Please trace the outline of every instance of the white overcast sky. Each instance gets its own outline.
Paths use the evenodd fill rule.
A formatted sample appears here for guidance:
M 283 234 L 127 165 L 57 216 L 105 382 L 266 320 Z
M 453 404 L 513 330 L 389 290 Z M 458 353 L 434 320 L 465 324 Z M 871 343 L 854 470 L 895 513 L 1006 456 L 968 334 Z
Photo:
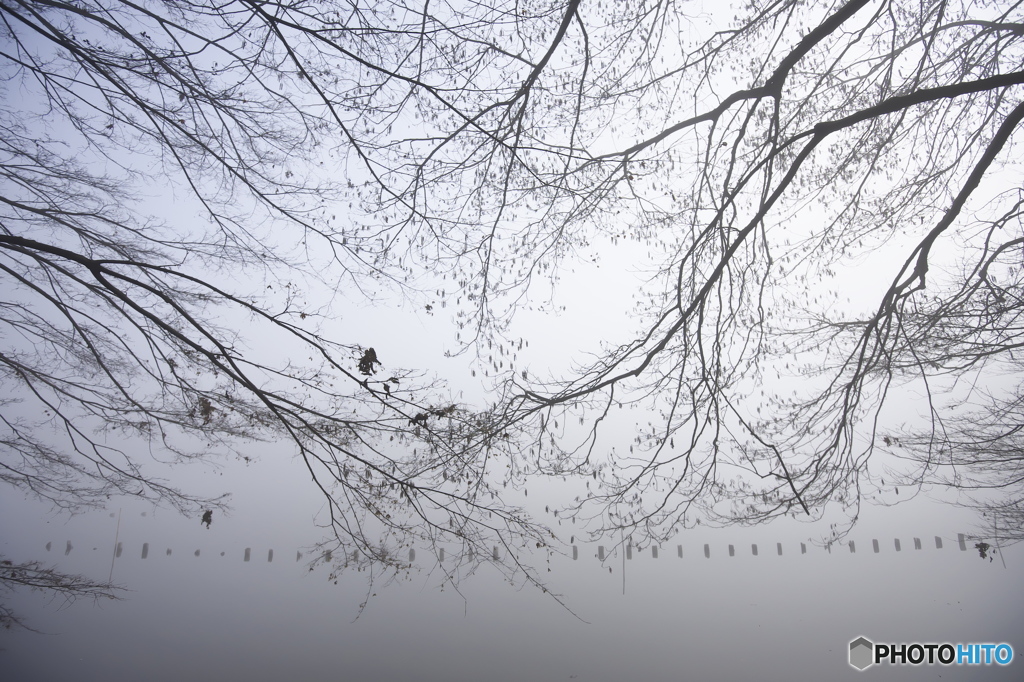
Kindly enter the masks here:
M 533 587 L 506 583 L 486 565 L 453 588 L 444 588 L 427 549 L 421 547 L 412 576 L 393 585 L 369 587 L 363 573 L 343 573 L 335 586 L 324 568 L 308 571 L 309 547 L 321 538 L 322 500 L 288 446 L 254 444 L 254 464 L 235 461 L 173 469 L 174 484 L 196 494 L 232 493 L 232 513 L 215 517 L 209 530 L 194 519 L 114 499 L 108 509 L 66 518 L 8 488 L 0 496 L 0 554 L 18 561 L 37 559 L 62 570 L 104 580 L 111 572 L 115 535 L 125 549 L 111 573 L 127 590 L 119 602 L 63 604 L 40 592 L 0 595 L 42 634 L 20 631 L 0 632 L 0 679 L 25 682 L 61 680 L 383 680 L 580 680 L 822 680 L 897 679 L 1020 680 L 1024 662 L 1024 547 L 1011 547 L 992 563 L 957 547 L 957 534 L 973 531 L 974 513 L 923 495 L 897 506 L 865 506 L 850 537 L 858 551 L 836 545 L 830 553 L 811 543 L 828 535 L 831 517 L 812 525 L 786 519 L 763 527 L 692 530 L 661 546 L 657 560 L 646 550 L 625 563 L 625 595 L 622 556 L 605 540 L 610 556 L 603 564 L 596 558 L 599 543 L 579 543 L 579 558 L 530 556 L 565 607 Z M 514 331 L 532 340 L 519 365 L 535 376 L 564 376 L 571 363 L 600 350 L 599 342 L 625 342 L 633 292 L 643 275 L 641 247 L 622 244 L 595 263 L 568 270 L 555 291 L 567 309 L 547 316 L 522 308 Z M 479 382 L 469 380 L 469 358 L 444 358 L 454 348 L 449 312 L 378 303 L 353 302 L 323 329 L 344 341 L 374 346 L 385 367 L 436 370 L 468 403 L 485 395 Z M 1018 658 L 1006 668 L 926 666 L 855 671 L 847 665 L 847 645 L 858 636 L 885 642 L 1009 642 Z M 857 263 L 858 295 L 873 302 L 872 289 L 891 282 L 891 263 Z M 564 503 L 556 482 L 533 487 L 528 501 L 535 513 Z M 892 421 L 917 413 L 910 400 Z

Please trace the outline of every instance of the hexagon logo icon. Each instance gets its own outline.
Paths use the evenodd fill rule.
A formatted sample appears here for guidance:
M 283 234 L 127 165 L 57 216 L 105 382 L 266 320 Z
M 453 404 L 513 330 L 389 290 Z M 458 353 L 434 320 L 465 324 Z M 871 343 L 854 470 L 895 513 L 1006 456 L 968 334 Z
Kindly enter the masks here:
M 851 666 L 862 671 L 873 664 L 873 643 L 864 637 L 860 637 L 850 642 L 849 662 Z

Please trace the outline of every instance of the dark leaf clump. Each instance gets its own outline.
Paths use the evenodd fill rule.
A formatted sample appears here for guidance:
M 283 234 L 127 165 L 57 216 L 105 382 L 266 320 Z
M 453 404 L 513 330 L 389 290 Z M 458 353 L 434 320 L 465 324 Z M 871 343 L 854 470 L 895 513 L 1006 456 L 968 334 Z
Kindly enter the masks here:
M 367 376 L 374 374 L 376 371 L 374 365 L 378 365 L 382 364 L 377 358 L 374 348 L 370 347 L 365 351 L 358 364 L 360 373 Z

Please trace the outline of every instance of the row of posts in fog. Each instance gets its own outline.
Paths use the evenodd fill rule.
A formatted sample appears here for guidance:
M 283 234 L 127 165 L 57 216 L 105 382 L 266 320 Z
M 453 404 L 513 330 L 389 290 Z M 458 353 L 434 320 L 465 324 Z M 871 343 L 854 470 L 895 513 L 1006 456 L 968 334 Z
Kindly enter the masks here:
M 641 554 L 648 551 L 651 559 L 658 559 L 662 553 L 658 546 L 651 546 L 645 551 L 626 543 L 625 548 L 625 560 L 632 560 L 634 553 Z M 603 563 L 612 554 L 601 544 L 594 556 Z M 846 547 L 850 553 L 857 553 L 856 541 L 851 540 L 836 544 L 837 548 Z M 967 551 L 967 539 L 964 533 L 958 533 L 957 542 L 960 551 Z M 719 555 L 713 552 L 710 544 L 703 544 L 703 556 L 708 559 Z M 143 542 L 141 549 L 141 559 L 147 559 L 150 554 L 150 542 Z M 117 542 L 114 552 L 114 558 L 120 558 L 124 551 L 124 542 Z M 689 556 L 681 544 L 676 546 L 676 558 L 681 559 Z M 871 541 L 872 552 L 878 554 L 883 550 L 877 538 Z M 246 547 L 243 554 L 243 562 L 250 562 L 253 557 L 252 548 Z M 580 547 L 574 544 L 571 548 L 572 560 L 580 560 Z M 896 552 L 900 552 L 904 549 L 900 539 L 894 539 L 891 547 Z M 727 553 L 730 558 L 736 556 L 738 550 L 734 544 L 727 544 Z M 493 547 L 490 559 L 500 562 L 501 554 L 498 547 Z M 939 550 L 943 549 L 943 537 L 934 536 L 934 549 Z M 925 544 L 916 536 L 913 540 L 913 550 L 922 550 Z M 761 552 L 757 543 L 750 545 L 749 551 L 752 556 L 759 556 Z M 416 549 L 408 549 L 408 560 L 411 565 L 416 560 Z M 784 555 L 783 543 L 779 542 L 775 544 L 775 552 L 779 557 Z M 444 548 L 440 548 L 436 556 L 439 561 L 446 562 L 446 553 Z M 65 547 L 64 556 L 69 555 L 75 547 L 69 539 Z M 275 554 L 274 549 L 268 549 L 266 555 L 266 562 L 273 562 Z M 802 541 L 799 545 L 799 554 L 808 554 L 808 545 Z M 329 550 L 322 554 L 324 560 L 330 563 L 333 559 L 333 553 Z M 470 562 L 477 560 L 471 548 L 465 555 Z M 295 561 L 300 561 L 304 556 L 302 551 L 296 551 Z M 52 550 L 53 542 L 47 542 L 45 547 L 48 552 Z M 201 550 L 197 549 L 192 553 L 196 557 L 201 557 Z M 167 548 L 164 555 L 169 556 L 173 554 L 172 549 Z M 358 561 L 358 554 L 353 552 L 352 561 Z M 824 547 L 829 553 L 833 552 L 833 546 Z M 222 551 L 219 556 L 226 556 L 226 552 Z

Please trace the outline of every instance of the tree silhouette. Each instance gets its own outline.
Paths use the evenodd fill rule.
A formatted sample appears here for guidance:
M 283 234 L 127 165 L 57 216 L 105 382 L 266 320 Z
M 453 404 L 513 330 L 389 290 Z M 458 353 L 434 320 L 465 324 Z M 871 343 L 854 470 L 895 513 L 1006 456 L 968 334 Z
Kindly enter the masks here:
M 915 465 L 908 470 L 915 480 L 957 491 L 957 503 L 976 509 L 981 515 L 973 538 L 992 540 L 993 545 L 1000 547 L 1024 540 L 1024 475 L 1022 449 L 1022 397 L 1020 384 L 1010 381 L 1011 388 L 1006 388 L 993 395 L 976 388 L 981 397 L 938 415 L 932 428 L 905 432 L 896 437 L 886 437 L 889 453 Z M 956 354 L 951 345 L 943 349 L 947 363 L 972 364 L 980 360 L 962 346 Z M 999 344 L 993 342 L 976 348 L 989 352 Z M 982 333 L 980 324 L 972 330 L 972 335 Z
M 567 245 L 605 228 L 612 240 L 635 239 L 652 246 L 658 274 L 637 292 L 645 325 L 573 376 L 545 387 L 510 379 L 512 419 L 535 419 L 538 432 L 579 419 L 590 427 L 567 446 L 537 438 L 542 470 L 594 470 L 601 487 L 569 510 L 578 517 L 600 517 L 599 531 L 638 530 L 659 538 L 699 521 L 753 523 L 788 514 L 816 518 L 838 502 L 853 522 L 866 488 L 885 487 L 867 466 L 892 421 L 906 419 L 906 404 L 891 395 L 917 388 L 928 441 L 955 448 L 961 435 L 945 428 L 963 402 L 966 386 L 1006 392 L 1002 369 L 1015 367 L 1021 229 L 1014 146 L 1024 112 L 1020 14 L 1017 8 L 931 2 L 910 8 L 852 0 L 844 3 L 756 3 L 703 39 L 668 43 L 686 17 L 661 4 L 627 35 L 613 62 L 580 20 L 578 30 L 588 49 L 579 52 L 563 108 L 570 121 L 583 121 L 583 102 L 602 109 L 611 132 L 580 142 L 575 124 L 545 138 L 566 164 L 543 184 L 552 194 L 542 224 Z M 630 450 L 603 456 L 594 445 L 611 409 L 642 400 L 647 407 Z M 1015 464 L 1005 460 L 986 473 L 1006 485 L 1018 485 Z M 644 114 L 631 121 L 611 114 L 627 101 Z M 932 480 L 920 467 L 908 483 Z M 858 301 L 843 301 L 852 288 Z
M 0 562 L 0 591 L 9 592 L 15 589 L 26 589 L 45 592 L 52 597 L 60 597 L 67 603 L 71 603 L 80 598 L 89 598 L 95 601 L 102 599 L 121 599 L 117 594 L 119 588 L 111 583 L 93 581 L 82 576 L 63 573 L 52 568 L 45 567 L 39 562 L 33 561 L 17 563 L 3 558 Z M 17 613 L 4 604 L 0 602 L 0 628 L 9 629 L 20 628 L 33 630 Z
M 926 395 L 914 406 L 937 439 L 945 437 L 938 426 L 964 396 L 946 391 L 993 378 L 1015 350 L 1013 342 L 985 347 L 970 366 L 942 362 L 957 342 L 931 332 L 950 306 L 967 305 L 971 315 L 1014 315 L 1015 298 L 1003 291 L 998 304 L 990 283 L 1018 272 L 1021 233 L 1014 146 L 1024 108 L 1020 10 L 1015 6 L 934 2 L 912 7 L 855 0 L 823 3 L 771 2 L 700 15 L 664 2 L 587 5 L 578 2 L 426 7 L 387 3 L 351 15 L 373 52 L 359 52 L 359 96 L 344 99 L 353 159 L 365 164 L 368 181 L 356 185 L 354 198 L 403 267 L 430 267 L 442 283 L 432 305 L 451 306 L 462 342 L 499 386 L 502 424 L 518 430 L 524 474 L 590 475 L 595 487 L 558 518 L 586 519 L 595 534 L 628 530 L 661 538 L 697 522 L 751 523 L 791 514 L 816 519 L 838 504 L 853 522 L 866 488 L 884 488 L 869 466 L 884 434 L 897 431 L 915 385 Z M 645 251 L 636 266 L 654 274 L 635 290 L 637 312 L 593 361 L 546 382 L 517 364 L 513 317 L 525 299 L 579 262 Z M 618 409 L 642 408 L 633 443 L 616 442 Z M 328 44 L 316 22 L 289 14 L 288 29 Z M 969 260 L 978 251 L 994 264 L 975 268 Z M 641 249 L 612 249 L 633 242 Z
M 567 169 L 545 187 L 568 186 L 557 219 L 559 235 L 608 227 L 613 239 L 640 239 L 660 253 L 658 275 L 637 292 L 646 324 L 574 376 L 546 387 L 513 381 L 515 419 L 547 414 L 540 425 L 584 419 L 590 426 L 573 446 L 547 446 L 546 467 L 599 471 L 600 490 L 570 510 L 579 516 L 601 515 L 600 531 L 637 529 L 659 538 L 699 521 L 751 523 L 789 514 L 817 518 L 838 502 L 853 522 L 866 488 L 885 487 L 867 466 L 889 424 L 907 418 L 906 390 L 920 390 L 917 406 L 931 443 L 953 449 L 964 434 L 950 422 L 965 398 L 965 386 L 1005 392 L 1016 346 L 1021 230 L 1014 147 L 1024 109 L 1019 8 L 933 3 L 910 8 L 854 0 L 846 3 L 758 3 L 702 41 L 665 46 L 682 16 L 659 4 L 613 67 L 588 56 L 610 54 L 593 43 L 581 54 L 572 91 L 610 112 L 627 99 L 646 114 L 634 122 L 605 116 L 615 134 L 574 146 L 567 131 L 560 139 Z M 610 409 L 641 399 L 659 411 L 645 414 L 629 451 L 602 457 L 593 446 Z M 1007 486 L 1019 484 L 1015 464 L 1005 460 L 986 473 Z M 927 468 L 918 468 L 905 484 L 931 481 Z M 851 288 L 859 301 L 843 301 Z
M 1022 236 L 1014 149 L 1024 111 L 1020 8 L 979 3 L 757 2 L 719 12 L 668 3 L 503 2 L 434 4 L 305 2 L 127 2 L 3 0 L 1 266 L 5 280 L 3 381 L 23 404 L 4 405 L 5 479 L 62 505 L 102 503 L 109 494 L 135 494 L 191 511 L 219 506 L 149 478 L 111 436 L 125 431 L 181 458 L 205 457 L 209 441 L 228 449 L 251 437 L 291 439 L 329 503 L 338 548 L 395 569 L 402 544 L 456 538 L 487 556 L 486 543 L 505 544 L 515 573 L 515 548 L 551 537 L 499 494 L 533 475 L 582 476 L 588 490 L 555 512 L 597 534 L 627 532 L 658 538 L 697 523 L 755 523 L 790 514 L 817 518 L 839 504 L 853 521 L 866 488 L 885 488 L 868 466 L 886 438 L 900 438 L 909 392 L 919 388 L 928 441 L 956 443 L 955 414 L 967 383 L 1006 396 L 997 369 L 1013 364 Z M 580 263 L 631 258 L 650 276 L 635 291 L 636 313 L 617 325 L 593 361 L 551 379 L 520 364 L 515 314 L 553 295 L 548 286 Z M 393 370 L 366 329 L 339 343 L 324 334 L 330 292 L 373 293 L 383 286 L 455 322 L 458 349 L 471 351 L 496 388 L 492 407 L 458 406 L 430 376 Z M 173 210 L 144 203 L 159 187 L 176 202 Z M 630 443 L 617 439 L 625 420 L 635 428 Z M 927 481 L 926 466 L 902 485 Z
M 362 215 L 352 202 L 384 173 L 365 155 L 360 138 L 372 123 L 358 110 L 397 55 L 390 27 L 367 31 L 364 21 L 388 19 L 341 4 L 62 1 L 16 0 L 0 4 L 2 92 L 0 111 L 0 267 L 2 285 L 0 369 L 3 386 L 1 479 L 65 510 L 102 506 L 114 495 L 128 495 L 173 507 L 188 515 L 225 508 L 225 498 L 203 498 L 151 474 L 144 452 L 171 464 L 245 452 L 253 439 L 290 442 L 328 503 L 330 538 L 324 545 L 351 564 L 389 575 L 409 568 L 398 549 L 415 542 L 432 546 L 453 541 L 489 558 L 494 544 L 510 548 L 549 540 L 548 531 L 502 500 L 503 452 L 512 449 L 507 431 L 488 410 L 453 404 L 449 390 L 427 372 L 389 367 L 386 381 L 371 375 L 392 360 L 365 349 L 378 331 L 363 328 L 341 343 L 321 333 L 333 318 L 332 297 L 373 296 L 386 287 L 406 296 L 419 296 L 418 284 L 398 254 L 401 234 L 372 229 L 381 212 Z M 523 566 L 510 559 L 501 568 L 522 578 Z M 424 412 L 436 418 L 412 425 L 413 416 Z

